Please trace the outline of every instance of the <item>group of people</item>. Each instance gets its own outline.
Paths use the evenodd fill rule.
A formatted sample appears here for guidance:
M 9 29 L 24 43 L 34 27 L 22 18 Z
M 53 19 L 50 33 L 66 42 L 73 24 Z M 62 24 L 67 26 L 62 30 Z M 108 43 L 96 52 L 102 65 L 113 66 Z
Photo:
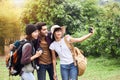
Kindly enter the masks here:
M 30 41 L 32 43 L 27 43 L 23 45 L 22 50 L 22 56 L 21 63 L 25 66 L 22 68 L 21 75 L 21 80 L 35 80 L 35 78 L 33 74 L 34 69 L 33 64 L 34 64 L 33 61 L 36 60 L 38 65 L 37 74 L 38 80 L 46 80 L 46 71 L 48 72 L 49 78 L 51 80 L 57 80 L 56 60 L 56 53 L 60 59 L 60 68 L 62 80 L 77 80 L 77 66 L 74 65 L 74 62 L 71 51 L 70 50 L 66 44 L 64 40 L 66 37 L 66 39 L 69 43 L 80 42 L 84 41 L 85 40 L 90 37 L 94 33 L 94 29 L 92 29 L 92 31 L 86 35 L 82 37 L 78 38 L 74 38 L 69 35 L 64 35 L 65 33 L 65 28 L 58 25 L 53 25 L 50 32 L 48 31 L 47 26 L 45 22 L 38 22 L 35 24 L 30 24 L 26 25 L 26 27 L 25 31 L 26 35 L 25 39 L 26 41 Z M 33 53 L 34 55 L 30 54 Z

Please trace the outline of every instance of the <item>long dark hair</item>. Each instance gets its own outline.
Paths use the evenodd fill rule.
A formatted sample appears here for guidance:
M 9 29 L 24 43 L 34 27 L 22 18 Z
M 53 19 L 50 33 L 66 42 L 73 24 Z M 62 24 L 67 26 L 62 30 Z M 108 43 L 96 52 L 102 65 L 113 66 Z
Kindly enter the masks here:
M 32 41 L 33 39 L 32 35 L 27 35 L 25 39 L 29 41 Z

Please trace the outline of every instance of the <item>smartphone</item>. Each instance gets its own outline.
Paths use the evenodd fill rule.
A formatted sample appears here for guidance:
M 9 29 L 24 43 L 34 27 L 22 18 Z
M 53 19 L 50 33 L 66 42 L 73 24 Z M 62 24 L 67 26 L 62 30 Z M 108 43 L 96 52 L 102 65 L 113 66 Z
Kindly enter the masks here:
M 37 50 L 38 51 L 42 50 L 42 55 L 43 53 L 43 49 L 39 47 Z
M 93 29 L 90 27 L 89 29 L 89 33 L 93 33 Z

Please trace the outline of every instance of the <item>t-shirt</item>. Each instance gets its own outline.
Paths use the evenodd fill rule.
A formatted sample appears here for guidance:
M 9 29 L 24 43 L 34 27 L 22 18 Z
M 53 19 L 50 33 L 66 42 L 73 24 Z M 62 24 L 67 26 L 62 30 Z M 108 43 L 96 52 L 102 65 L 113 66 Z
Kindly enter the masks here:
M 49 48 L 49 46 L 45 40 L 43 44 L 41 41 L 40 46 L 43 50 L 43 54 L 39 57 L 39 63 L 41 64 L 45 64 L 45 65 L 53 63 L 52 62 L 52 60 Z
M 50 46 L 49 48 L 52 50 L 55 50 L 57 53 L 60 59 L 60 64 L 70 64 L 74 62 L 73 59 L 72 54 L 70 50 L 66 44 L 64 40 L 64 38 L 63 38 L 59 41 L 53 41 Z

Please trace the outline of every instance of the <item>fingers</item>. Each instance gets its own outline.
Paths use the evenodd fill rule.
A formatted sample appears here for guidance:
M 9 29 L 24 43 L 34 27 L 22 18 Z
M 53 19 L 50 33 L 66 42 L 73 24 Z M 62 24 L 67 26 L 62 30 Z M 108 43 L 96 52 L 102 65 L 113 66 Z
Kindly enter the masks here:
M 36 51 L 36 54 L 34 54 L 38 57 L 42 54 L 42 50 Z
M 95 30 L 92 26 L 92 33 L 96 32 L 95 31 Z
M 10 44 L 9 47 L 11 51 L 14 47 L 14 44 Z
M 41 53 L 44 51 L 40 50 L 37 52 Z
M 55 72 L 54 76 L 54 80 L 57 80 L 57 76 Z
M 89 28 L 89 33 L 94 33 L 94 28 L 92 27 Z

